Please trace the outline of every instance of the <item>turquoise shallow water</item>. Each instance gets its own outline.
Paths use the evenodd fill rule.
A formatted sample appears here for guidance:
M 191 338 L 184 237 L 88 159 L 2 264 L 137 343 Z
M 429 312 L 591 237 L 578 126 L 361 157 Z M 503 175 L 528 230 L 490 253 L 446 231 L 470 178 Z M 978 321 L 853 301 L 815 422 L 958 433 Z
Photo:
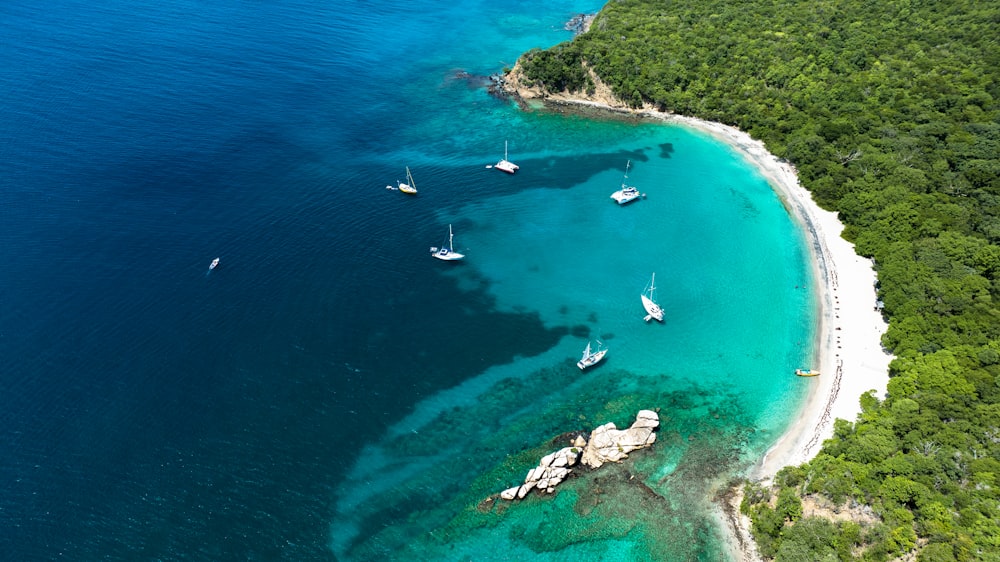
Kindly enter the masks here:
M 800 235 L 763 179 L 726 147 L 686 128 L 523 111 L 484 92 L 484 76 L 511 64 L 521 52 L 570 39 L 562 23 L 600 2 L 349 2 L 328 6 L 297 0 L 265 4 L 59 0 L 46 6 L 15 0 L 0 5 L 5 28 L 0 75 L 0 158 L 6 165 L 0 192 L 0 358 L 0 443 L 3 447 L 0 551 L 12 559 L 305 560 L 462 559 L 716 560 L 722 545 L 706 513 L 713 483 L 743 470 L 786 426 L 805 388 L 788 373 L 808 356 L 814 317 L 806 253 Z M 519 481 L 540 456 L 563 445 L 567 435 L 609 421 L 627 425 L 641 407 L 659 409 L 663 424 L 657 445 L 625 463 L 568 480 L 556 496 L 500 506 L 488 498 Z M 666 322 L 644 324 L 639 295 L 654 271 Z M 647 198 L 622 209 L 610 201 L 627 163 Z M 588 339 L 599 337 L 611 349 L 604 364 L 582 374 L 574 365 Z M 428 247 L 441 244 L 450 222 L 466 261 L 450 265 L 429 258 Z M 421 193 L 414 198 L 384 189 L 410 166 Z M 501 157 L 505 140 L 521 170 L 512 177 L 486 168 Z
M 566 333 L 549 351 L 476 372 L 466 383 L 419 404 L 416 411 L 365 450 L 340 492 L 337 522 L 332 531 L 334 550 L 360 556 L 411 556 L 429 549 L 448 559 L 521 559 L 527 550 L 560 560 L 572 556 L 609 560 L 718 558 L 723 548 L 707 514 L 713 486 L 746 468 L 781 432 L 802 396 L 803 387 L 791 384 L 788 373 L 809 354 L 812 319 L 810 281 L 801 237 L 772 190 L 753 168 L 712 137 L 672 124 L 586 123 L 568 116 L 562 139 L 577 146 L 574 154 L 517 154 L 520 172 L 500 179 L 521 188 L 513 193 L 488 194 L 438 212 L 438 221 L 456 226 L 456 249 L 468 255 L 464 262 L 441 272 L 467 291 L 483 288 L 497 310 L 537 316 L 544 326 Z M 567 483 L 556 498 L 533 498 L 510 506 L 479 502 L 516 483 L 541 455 L 569 444 L 560 434 L 588 430 L 609 420 L 626 427 L 641 408 L 656 409 L 664 419 L 660 443 L 624 467 L 608 467 Z M 639 296 L 655 270 L 659 302 L 667 313 L 664 324 L 645 324 Z M 574 364 L 588 338 L 602 339 L 611 350 L 603 365 L 581 374 Z M 633 163 L 628 179 L 648 196 L 622 208 L 608 197 L 621 184 L 626 161 Z M 517 348 L 518 338 L 497 338 L 492 345 Z M 448 340 L 427 355 L 448 355 Z M 488 181 L 495 170 L 469 170 Z M 356 533 L 370 537 L 350 551 Z M 580 173 L 595 165 L 604 169 L 591 175 Z

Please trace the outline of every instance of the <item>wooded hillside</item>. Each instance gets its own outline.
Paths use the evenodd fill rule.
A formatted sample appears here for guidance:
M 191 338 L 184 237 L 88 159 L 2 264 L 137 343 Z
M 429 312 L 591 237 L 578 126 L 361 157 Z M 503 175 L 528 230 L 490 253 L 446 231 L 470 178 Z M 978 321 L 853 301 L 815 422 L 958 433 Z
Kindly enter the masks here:
M 887 398 L 862 397 L 863 413 L 855 422 L 837 421 L 835 435 L 812 462 L 780 472 L 774 491 L 749 485 L 744 508 L 754 521 L 754 532 L 762 554 L 780 560 L 888 560 L 910 552 L 921 561 L 1000 560 L 1000 263 L 1000 1 L 744 0 L 620 0 L 610 2 L 595 19 L 590 31 L 552 49 L 527 53 L 521 60 L 525 77 L 550 91 L 585 91 L 594 87 L 582 65 L 588 65 L 624 101 L 737 126 L 765 142 L 771 152 L 794 163 L 802 182 L 825 208 L 838 211 L 859 253 L 875 259 L 889 328 L 882 342 L 894 355 Z M 839 504 L 868 504 L 879 521 L 872 526 L 802 517 L 802 496 L 820 494 Z

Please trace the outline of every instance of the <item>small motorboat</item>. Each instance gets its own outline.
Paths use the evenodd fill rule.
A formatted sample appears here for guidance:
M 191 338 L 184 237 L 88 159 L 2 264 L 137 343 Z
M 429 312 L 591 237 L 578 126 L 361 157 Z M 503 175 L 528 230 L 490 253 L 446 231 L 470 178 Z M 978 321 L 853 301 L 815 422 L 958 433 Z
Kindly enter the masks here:
M 218 266 L 220 262 L 220 258 L 218 257 L 217 257 L 210 263 L 209 270 L 213 270 Z
M 807 369 L 796 369 L 795 374 L 802 377 L 810 377 L 819 376 L 820 374 L 819 370 Z

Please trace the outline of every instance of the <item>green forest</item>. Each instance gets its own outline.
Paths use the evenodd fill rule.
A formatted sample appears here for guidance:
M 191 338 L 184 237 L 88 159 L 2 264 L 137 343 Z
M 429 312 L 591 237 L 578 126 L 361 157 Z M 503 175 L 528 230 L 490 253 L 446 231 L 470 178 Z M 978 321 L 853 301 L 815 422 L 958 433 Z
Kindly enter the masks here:
M 793 163 L 803 184 L 824 208 L 837 211 L 860 255 L 873 258 L 879 277 L 879 293 L 889 325 L 882 344 L 894 354 L 887 396 L 863 395 L 858 420 L 837 420 L 834 435 L 811 463 L 781 470 L 771 488 L 747 482 L 742 510 L 750 516 L 761 555 L 778 561 L 891 560 L 905 556 L 923 562 L 1000 559 L 1000 272 L 1000 2 L 905 0 L 743 0 L 611 0 L 595 18 L 589 31 L 553 48 L 528 52 L 519 60 L 525 77 L 545 90 L 585 93 L 594 89 L 589 68 L 626 103 L 735 125 L 765 143 L 772 153 Z M 803 517 L 803 498 L 820 496 L 841 507 L 867 510 L 874 524 Z

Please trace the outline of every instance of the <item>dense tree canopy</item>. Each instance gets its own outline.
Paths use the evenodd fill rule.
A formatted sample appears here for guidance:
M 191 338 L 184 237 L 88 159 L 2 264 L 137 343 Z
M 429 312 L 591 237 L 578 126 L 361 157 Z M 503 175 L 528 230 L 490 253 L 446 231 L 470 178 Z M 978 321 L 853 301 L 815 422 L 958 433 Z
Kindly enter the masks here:
M 936 2 L 920 0 L 745 0 L 613 0 L 596 17 L 589 32 L 547 51 L 532 51 L 522 58 L 525 77 L 551 91 L 587 91 L 593 88 L 587 66 L 625 102 L 732 124 L 751 134 L 797 167 L 801 181 L 824 207 L 838 211 L 858 252 L 876 261 L 889 329 L 882 343 L 895 354 L 886 399 L 862 396 L 863 413 L 853 422 L 838 420 L 834 436 L 810 464 L 784 469 L 777 480 L 777 494 L 754 493 L 746 504 L 762 554 L 780 560 L 887 560 L 914 551 L 919 561 L 1000 560 L 1000 236 L 1000 21 L 1000 4 L 996 0 Z M 866 504 L 878 518 L 875 525 L 802 518 L 801 495 L 822 495 L 839 504 Z

